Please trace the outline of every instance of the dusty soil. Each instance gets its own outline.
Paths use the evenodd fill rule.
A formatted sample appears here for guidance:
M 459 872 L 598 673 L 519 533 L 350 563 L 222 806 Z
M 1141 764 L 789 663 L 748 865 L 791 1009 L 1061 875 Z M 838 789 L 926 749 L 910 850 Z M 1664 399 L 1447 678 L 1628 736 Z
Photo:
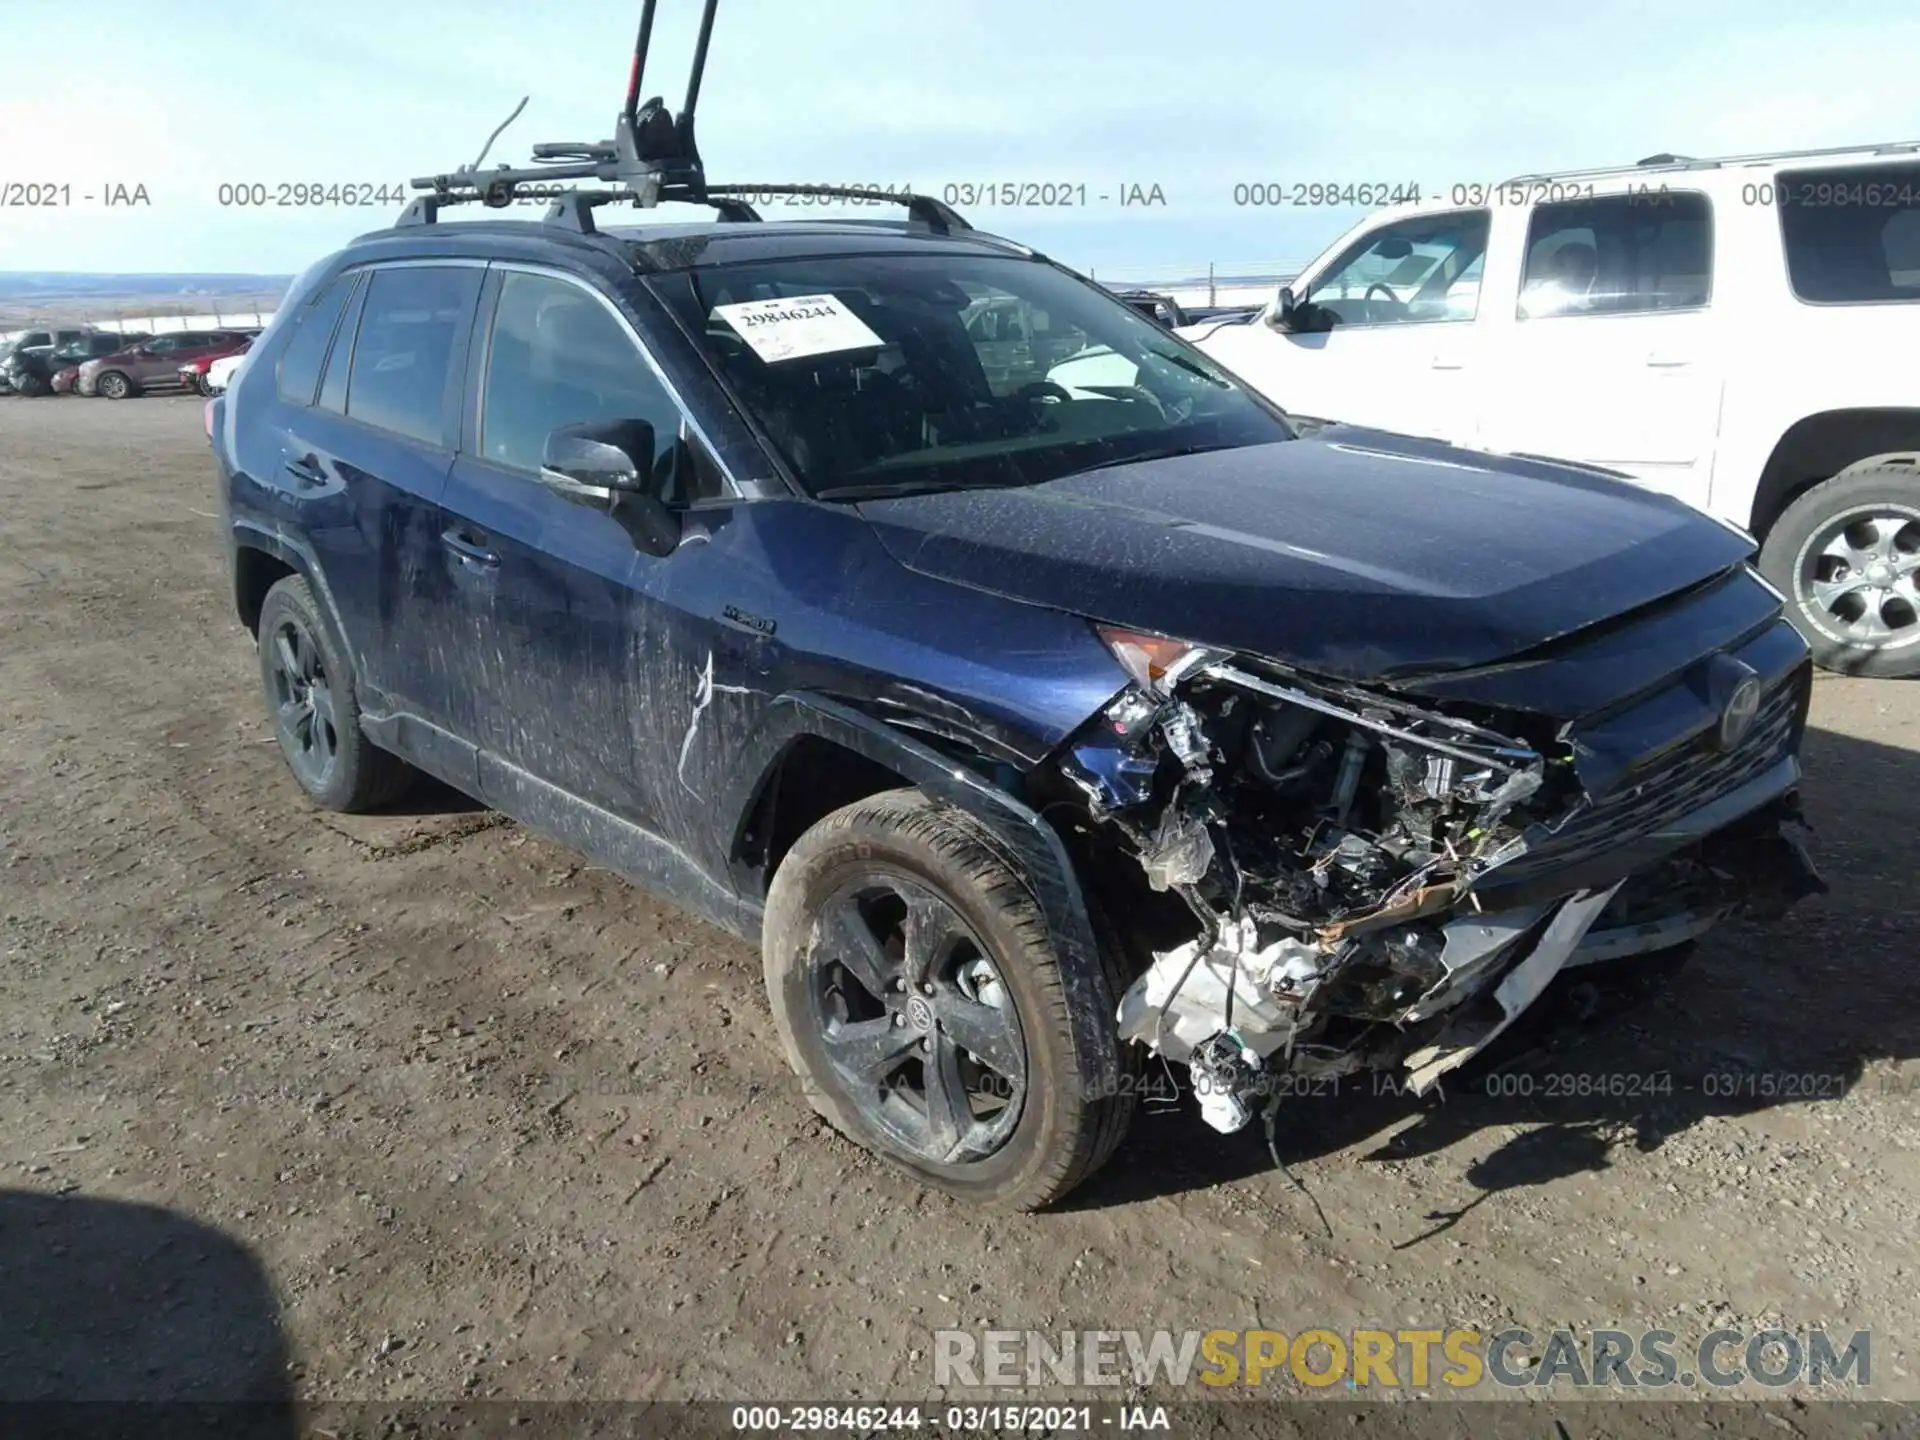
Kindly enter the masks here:
M 0 1391 L 10 1396 L 294 1391 L 308 1399 L 591 1398 L 852 1399 L 930 1396 L 934 1329 L 976 1328 L 1667 1326 L 1690 1340 L 1719 1324 L 1873 1331 L 1871 1394 L 1913 1399 L 1920 1282 L 1920 968 L 1914 947 L 1920 687 L 1822 678 L 1807 749 L 1808 803 L 1831 892 L 1776 926 L 1718 934 L 1661 997 L 1507 1082 L 1454 1088 L 1442 1103 L 1358 1093 L 1299 1100 L 1283 1117 L 1281 1150 L 1332 1226 L 1271 1167 L 1258 1131 L 1220 1139 L 1183 1108 L 1144 1114 L 1117 1162 L 1057 1214 L 986 1215 L 922 1191 L 820 1126 L 782 1069 L 751 950 L 521 829 L 442 791 L 401 814 L 351 819 L 315 813 L 285 774 L 263 715 L 251 645 L 232 617 L 198 403 L 0 400 L 0 1268 L 29 1321 L 0 1322 Z M 116 1303 L 172 1314 L 161 1341 L 116 1323 Z

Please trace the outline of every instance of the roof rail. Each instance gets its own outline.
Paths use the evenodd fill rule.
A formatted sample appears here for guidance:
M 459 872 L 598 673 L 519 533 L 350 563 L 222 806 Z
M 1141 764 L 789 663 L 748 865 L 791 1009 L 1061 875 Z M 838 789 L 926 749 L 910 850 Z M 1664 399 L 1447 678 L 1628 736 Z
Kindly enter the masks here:
M 1635 163 L 1566 170 L 1534 172 L 1516 176 L 1506 183 L 1513 184 L 1631 174 L 1641 170 L 1686 171 L 1737 165 L 1844 155 L 1884 155 L 1920 152 L 1920 140 L 1899 140 L 1818 148 L 1763 152 L 1716 157 L 1692 157 L 1665 152 L 1647 157 Z

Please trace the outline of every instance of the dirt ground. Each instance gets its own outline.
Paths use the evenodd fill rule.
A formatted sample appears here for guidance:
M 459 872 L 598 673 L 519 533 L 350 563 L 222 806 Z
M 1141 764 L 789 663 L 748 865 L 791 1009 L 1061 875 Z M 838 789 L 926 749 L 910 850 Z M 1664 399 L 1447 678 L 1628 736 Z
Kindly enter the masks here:
M 0 1392 L 9 1397 L 293 1392 L 315 1400 L 662 1398 L 837 1400 L 932 1397 L 935 1329 L 1042 1329 L 1664 1326 L 1691 1340 L 1718 1326 L 1872 1331 L 1872 1395 L 1914 1399 L 1920 1277 L 1920 960 L 1915 946 L 1920 687 L 1821 678 L 1805 760 L 1816 857 L 1834 888 L 1775 926 L 1716 934 L 1663 996 L 1509 1081 L 1485 1081 L 1428 1102 L 1364 1093 L 1301 1099 L 1283 1115 L 1280 1149 L 1331 1225 L 1271 1166 L 1258 1131 L 1217 1138 L 1191 1108 L 1143 1114 L 1117 1161 L 1055 1214 L 984 1215 L 918 1188 L 820 1126 L 783 1071 L 753 951 L 498 817 L 437 791 L 402 814 L 352 819 L 316 813 L 284 772 L 264 717 L 251 645 L 231 613 L 198 401 L 0 400 L 0 1168 Z M 157 1341 L 116 1306 L 171 1317 Z

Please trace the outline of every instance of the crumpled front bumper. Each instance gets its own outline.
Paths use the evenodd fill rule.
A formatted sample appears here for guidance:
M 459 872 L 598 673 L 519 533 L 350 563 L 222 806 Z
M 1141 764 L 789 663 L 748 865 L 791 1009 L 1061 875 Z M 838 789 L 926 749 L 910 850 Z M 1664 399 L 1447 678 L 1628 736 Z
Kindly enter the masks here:
M 1298 1041 L 1281 999 L 1288 963 L 1305 963 L 1304 947 L 1235 945 L 1232 934 L 1162 954 L 1123 998 L 1118 1014 L 1120 1035 L 1195 1068 L 1204 1117 L 1221 1130 L 1236 1129 L 1251 1116 L 1244 1098 L 1262 1092 L 1261 1074 L 1285 1067 L 1306 1074 L 1342 1074 L 1365 1070 L 1404 1070 L 1404 1088 L 1423 1094 L 1496 1041 L 1565 971 L 1683 946 L 1734 914 L 1767 920 L 1826 887 L 1795 833 L 1799 826 L 1798 796 L 1790 791 L 1730 817 L 1715 805 L 1669 832 L 1674 844 L 1643 870 L 1545 900 L 1481 914 L 1467 904 L 1432 922 L 1440 941 L 1437 967 L 1415 1000 L 1349 1028 L 1338 1046 Z M 1221 1046 L 1222 1017 L 1234 1017 Z

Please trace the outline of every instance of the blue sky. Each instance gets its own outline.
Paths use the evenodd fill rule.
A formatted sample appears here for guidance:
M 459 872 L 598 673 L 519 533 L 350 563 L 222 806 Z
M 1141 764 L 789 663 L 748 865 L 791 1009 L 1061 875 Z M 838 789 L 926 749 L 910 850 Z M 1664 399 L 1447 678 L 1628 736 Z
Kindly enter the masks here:
M 1621 162 L 1662 149 L 1705 154 L 1920 137 L 1908 59 L 1920 51 L 1920 7 L 1896 0 L 1609 0 L 1289 6 L 1243 0 L 890 0 L 723 0 L 700 107 L 702 146 L 712 180 L 908 184 L 938 195 L 950 182 L 1043 182 L 1086 187 L 1090 204 L 1065 210 L 970 207 L 969 218 L 1084 268 L 1239 266 L 1309 258 L 1361 211 L 1235 206 L 1234 185 L 1249 181 L 1416 182 L 1429 189 L 1548 168 Z M 70 207 L 0 210 L 0 270 L 294 271 L 356 234 L 387 224 L 398 208 L 245 210 L 217 203 L 222 182 L 391 184 L 467 161 L 523 93 L 533 99 L 488 159 L 521 162 L 535 140 L 604 138 L 623 89 L 639 0 L 250 0 L 238 5 L 175 6 L 119 0 L 6 0 L 7 59 L 0 94 L 0 182 L 70 184 Z M 699 0 L 662 0 L 647 91 L 681 94 Z M 115 183 L 147 187 L 149 206 L 107 209 L 80 198 Z M 1124 209 L 1097 196 L 1159 185 L 1165 208 Z

